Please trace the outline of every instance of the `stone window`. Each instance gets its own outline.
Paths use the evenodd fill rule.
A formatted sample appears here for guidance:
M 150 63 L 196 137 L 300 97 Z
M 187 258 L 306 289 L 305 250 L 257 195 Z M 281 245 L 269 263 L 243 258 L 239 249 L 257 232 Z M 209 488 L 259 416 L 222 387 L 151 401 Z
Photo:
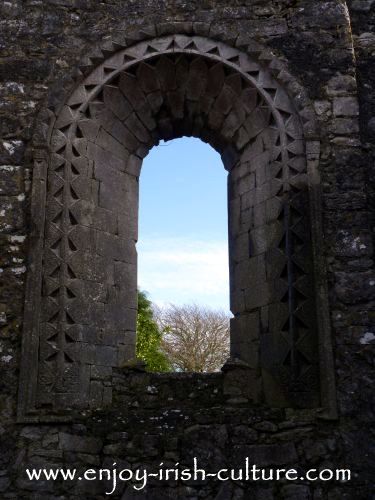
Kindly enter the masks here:
M 186 137 L 160 144 L 152 149 L 143 162 L 139 183 L 139 224 L 137 248 L 138 258 L 138 287 L 148 293 L 151 300 L 161 304 L 196 304 L 215 309 L 222 309 L 229 315 L 228 223 L 227 210 L 227 172 L 224 168 L 219 154 L 207 144 L 196 138 Z
M 306 148 L 301 119 L 290 97 L 268 68 L 270 61 L 260 62 L 225 44 L 197 36 L 171 35 L 139 43 L 111 55 L 82 79 L 53 120 L 45 149 L 35 155 L 33 207 L 36 224 L 26 302 L 24 352 L 20 391 L 20 416 L 53 415 L 56 410 L 100 406 L 111 402 L 110 371 L 134 357 L 137 304 L 137 271 L 138 181 L 143 159 L 158 141 L 187 136 L 198 137 L 220 152 L 228 176 L 229 257 L 230 264 L 231 350 L 232 358 L 247 364 L 254 401 L 276 406 L 316 407 L 320 405 L 318 340 L 321 330 L 316 315 L 316 274 L 313 261 L 315 214 L 309 188 Z

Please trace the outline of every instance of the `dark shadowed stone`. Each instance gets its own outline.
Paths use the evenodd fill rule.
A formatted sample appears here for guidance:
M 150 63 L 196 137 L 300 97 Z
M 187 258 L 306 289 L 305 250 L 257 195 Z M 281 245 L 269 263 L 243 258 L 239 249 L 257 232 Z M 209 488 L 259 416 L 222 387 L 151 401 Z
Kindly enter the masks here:
M 102 440 L 97 438 L 84 436 L 80 436 L 64 433 L 60 433 L 59 436 L 60 441 L 59 446 L 62 450 L 86 453 L 95 454 L 101 451 L 102 445 Z
M 147 493 L 147 489 L 139 491 L 135 490 L 132 486 L 128 486 L 125 491 L 121 498 L 121 500 L 142 500 L 142 499 L 146 500 L 151 498 L 148 492 Z
M 177 462 L 190 468 L 194 455 L 206 469 L 242 465 L 246 455 L 259 466 L 318 468 L 346 466 L 352 470 L 352 481 L 324 483 L 222 484 L 216 481 L 178 485 L 155 480 L 139 493 L 128 484 L 120 484 L 113 498 L 127 500 L 367 500 L 373 496 L 373 459 L 369 429 L 373 422 L 372 346 L 374 335 L 373 217 L 375 204 L 374 179 L 374 0 L 142 0 L 93 2 L 89 0 L 9 0 L 0 3 L 0 223 L 4 233 L 0 240 L 0 497 L 4 499 L 76 500 L 80 498 L 104 499 L 107 485 L 99 482 L 29 481 L 25 475 L 26 467 L 112 468 L 116 458 L 118 468 L 172 466 Z M 232 352 L 251 365 L 249 376 L 230 374 L 206 375 L 130 373 L 135 351 L 138 182 L 143 158 L 160 139 L 194 135 L 212 145 L 222 156 L 229 178 L 229 235 L 232 313 L 235 317 Z M 290 406 L 299 404 L 308 386 L 314 394 L 312 409 L 302 414 Z M 290 381 L 289 366 L 298 350 L 302 378 Z M 291 226 L 283 210 L 297 190 L 302 196 L 292 210 Z M 296 302 L 294 336 L 288 315 L 293 295 Z M 320 384 L 307 362 L 322 367 Z M 111 375 L 112 365 L 121 366 L 127 361 L 128 370 Z M 334 359 L 330 357 L 329 330 L 333 329 Z M 298 250 L 287 260 L 287 240 Z M 292 238 L 286 238 L 285 227 L 292 227 Z M 20 424 L 16 424 L 17 389 Z M 312 321 L 316 307 L 319 327 Z M 340 410 L 339 421 L 335 412 L 336 398 Z M 19 386 L 19 367 L 25 373 Z M 305 252 L 312 247 L 314 260 Z
M 4 477 L 0 477 L 0 492 L 2 492 L 6 491 L 11 482 L 10 478 L 3 476 Z
M 235 446 L 233 448 L 233 459 L 238 466 L 243 465 L 246 457 L 248 457 L 251 464 L 255 464 L 258 466 L 285 465 L 286 464 L 297 465 L 298 458 L 294 443 L 281 443 L 283 444 L 267 445 L 253 445 L 245 446 L 247 445 Z
M 287 485 L 282 487 L 281 491 L 283 500 L 311 500 L 312 498 L 311 490 L 308 486 L 298 485 Z
M 275 498 L 273 494 L 272 489 L 268 488 L 258 488 L 256 492 L 256 500 L 274 500 L 274 498 Z

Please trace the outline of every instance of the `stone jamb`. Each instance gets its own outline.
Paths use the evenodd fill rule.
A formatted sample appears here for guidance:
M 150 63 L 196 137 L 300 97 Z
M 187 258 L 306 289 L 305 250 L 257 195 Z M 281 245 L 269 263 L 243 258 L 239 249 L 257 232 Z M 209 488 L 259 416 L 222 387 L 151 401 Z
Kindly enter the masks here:
M 320 355 L 325 354 L 329 359 L 331 355 L 329 328 L 328 304 L 322 258 L 319 264 L 315 260 L 315 265 L 318 269 L 320 287 L 321 291 L 319 295 L 320 304 L 325 312 L 322 319 L 320 328 L 326 333 L 320 339 L 321 350 Z M 301 99 L 300 87 L 293 82 L 292 86 L 295 92 L 300 94 L 297 102 L 304 125 L 307 151 L 311 150 L 311 144 L 315 149 L 319 141 L 310 141 L 317 138 L 312 109 L 305 98 Z M 313 229 L 315 237 L 316 247 L 319 247 L 319 234 L 321 234 L 321 223 L 316 215 L 318 209 L 320 213 L 320 195 L 317 182 L 318 162 L 319 154 L 315 153 L 314 159 L 309 158 L 308 152 L 308 170 L 311 175 L 310 188 L 313 195 L 312 200 L 315 222 Z M 46 169 L 46 162 L 42 163 L 38 160 L 37 145 L 48 141 L 51 136 L 55 119 L 52 111 L 45 108 L 41 115 L 47 118 L 48 126 L 45 120 L 41 119 L 34 144 L 34 156 L 37 167 Z M 31 242 L 31 251 L 36 259 L 32 259 L 32 265 L 28 280 L 28 289 L 35 292 L 38 279 L 35 278 L 35 273 L 38 274 L 38 265 L 37 261 L 40 256 L 40 246 L 43 240 L 43 228 L 36 228 L 39 237 L 34 238 L 35 244 Z M 271 72 L 276 73 L 283 82 L 292 82 L 292 77 L 282 68 L 283 64 L 263 50 L 259 50 L 259 46 L 255 43 L 256 51 L 250 51 L 252 55 L 257 54 L 264 61 L 268 59 Z M 323 378 L 330 380 L 329 384 L 322 383 L 322 401 L 326 403 L 325 408 L 329 408 L 328 414 L 333 416 L 335 412 L 335 398 L 334 379 L 329 376 Z M 42 175 L 39 180 L 34 171 L 33 190 L 33 209 L 34 215 L 38 205 L 45 197 L 45 182 Z M 23 377 L 20 382 L 22 386 L 32 371 L 32 367 L 23 367 Z M 25 323 L 28 319 L 34 309 L 34 305 L 27 304 L 25 315 Z M 20 419 L 24 421 L 26 406 L 20 404 Z M 25 394 L 31 395 L 21 387 L 20 396 L 20 402 L 25 400 Z M 319 252 L 314 248 L 315 257 L 319 260 Z M 33 420 L 30 414 L 26 420 Z M 152 38 L 148 33 L 147 38 Z M 34 331 L 32 338 L 36 335 Z M 113 45 L 116 51 L 117 46 Z

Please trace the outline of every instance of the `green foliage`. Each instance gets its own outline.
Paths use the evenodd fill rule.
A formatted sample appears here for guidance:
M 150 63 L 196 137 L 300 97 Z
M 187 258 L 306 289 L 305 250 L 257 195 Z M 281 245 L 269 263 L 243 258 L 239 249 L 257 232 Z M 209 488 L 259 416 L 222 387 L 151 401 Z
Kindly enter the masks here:
M 166 372 L 171 370 L 171 366 L 166 356 L 160 349 L 162 338 L 162 334 L 153 316 L 152 305 L 145 292 L 141 291 L 138 291 L 138 305 L 137 328 L 137 335 L 136 352 L 137 358 L 139 358 L 146 362 L 147 370 L 154 372 Z

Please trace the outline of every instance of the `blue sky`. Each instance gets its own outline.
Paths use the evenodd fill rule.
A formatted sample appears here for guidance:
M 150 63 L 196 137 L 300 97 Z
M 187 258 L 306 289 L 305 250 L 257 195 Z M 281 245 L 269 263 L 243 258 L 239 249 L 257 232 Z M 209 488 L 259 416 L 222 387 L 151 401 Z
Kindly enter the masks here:
M 179 304 L 196 303 L 229 311 L 228 255 L 227 244 L 227 175 L 218 153 L 212 148 L 198 139 L 186 137 L 167 142 L 161 142 L 159 146 L 153 148 L 143 162 L 140 180 L 140 200 L 138 254 L 138 282 L 140 289 L 148 291 L 150 300 L 160 305 L 171 303 Z

